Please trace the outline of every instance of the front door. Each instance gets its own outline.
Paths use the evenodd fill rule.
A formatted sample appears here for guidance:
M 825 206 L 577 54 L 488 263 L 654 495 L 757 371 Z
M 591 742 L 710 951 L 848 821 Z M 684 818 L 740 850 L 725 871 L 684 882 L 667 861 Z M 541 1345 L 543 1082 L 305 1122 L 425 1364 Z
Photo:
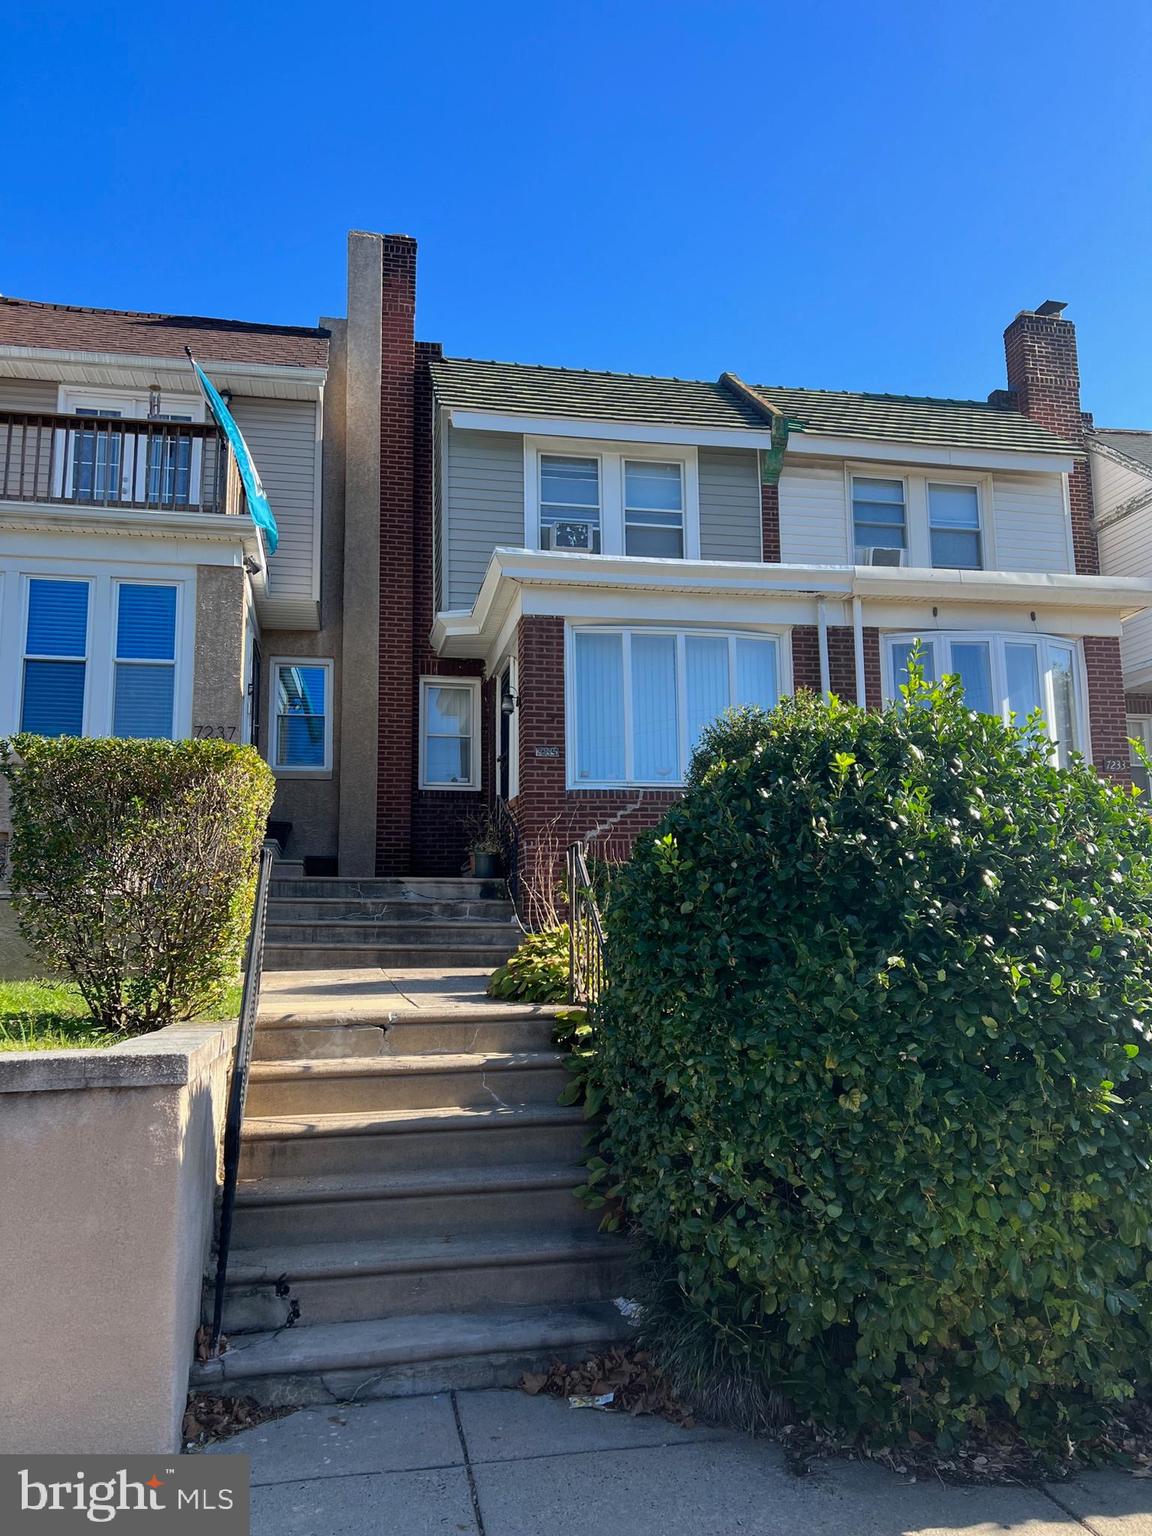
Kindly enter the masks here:
M 512 714 L 506 705 L 505 700 L 511 701 L 513 697 L 510 663 L 500 676 L 498 695 L 498 744 L 497 767 L 497 794 L 499 799 L 506 801 L 510 798 L 511 776 Z

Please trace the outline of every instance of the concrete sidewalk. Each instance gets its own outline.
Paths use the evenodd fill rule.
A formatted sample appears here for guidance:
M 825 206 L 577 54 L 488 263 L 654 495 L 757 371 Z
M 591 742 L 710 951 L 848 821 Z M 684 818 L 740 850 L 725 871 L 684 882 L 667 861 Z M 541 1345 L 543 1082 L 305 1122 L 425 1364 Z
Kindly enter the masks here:
M 994 1536 L 1082 1536 L 1152 1536 L 1152 1483 L 1120 1473 L 1097 1473 L 1050 1489 L 958 1488 L 907 1482 L 874 1466 L 827 1461 L 802 1478 L 789 1473 L 776 1446 L 717 1430 L 682 1431 L 659 1419 L 616 1416 L 505 1390 L 468 1392 L 309 1409 L 234 1437 L 205 1453 L 245 1453 L 252 1457 L 253 1536 Z

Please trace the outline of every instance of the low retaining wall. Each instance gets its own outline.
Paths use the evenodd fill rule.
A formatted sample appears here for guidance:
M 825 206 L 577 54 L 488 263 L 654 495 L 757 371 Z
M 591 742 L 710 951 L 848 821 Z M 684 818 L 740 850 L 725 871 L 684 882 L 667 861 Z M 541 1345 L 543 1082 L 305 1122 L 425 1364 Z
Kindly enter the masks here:
M 0 1453 L 154 1453 L 176 1451 L 199 1312 L 203 1267 L 209 1251 L 234 1024 L 177 1025 L 106 1050 L 0 1053 L 0 1337 Z

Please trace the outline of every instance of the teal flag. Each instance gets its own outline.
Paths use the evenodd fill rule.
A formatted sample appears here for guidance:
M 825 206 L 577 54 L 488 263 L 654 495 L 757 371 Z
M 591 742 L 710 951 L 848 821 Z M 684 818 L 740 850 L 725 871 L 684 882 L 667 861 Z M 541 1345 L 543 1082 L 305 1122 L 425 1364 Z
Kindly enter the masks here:
M 221 396 L 188 349 L 189 357 L 212 415 L 228 442 L 244 487 L 249 511 L 253 521 L 262 531 L 266 548 L 269 554 L 274 554 L 278 546 L 278 527 L 249 449 L 233 417 Z

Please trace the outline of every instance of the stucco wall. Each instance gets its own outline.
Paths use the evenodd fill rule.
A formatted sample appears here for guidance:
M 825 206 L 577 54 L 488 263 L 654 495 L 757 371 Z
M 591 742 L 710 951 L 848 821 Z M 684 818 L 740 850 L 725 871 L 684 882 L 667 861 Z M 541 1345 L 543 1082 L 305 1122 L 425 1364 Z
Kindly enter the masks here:
M 176 1451 L 200 1306 L 202 1275 L 210 1243 L 221 1128 L 234 1025 L 180 1025 L 110 1050 L 0 1054 L 0 1228 L 0 1293 L 3 1297 L 4 1370 L 0 1375 L 0 1453 L 154 1453 Z
M 194 671 L 192 732 L 195 737 L 216 737 L 235 742 L 240 741 L 245 699 L 245 680 L 243 675 L 246 577 L 241 567 L 197 565 L 196 590 L 195 665 Z

